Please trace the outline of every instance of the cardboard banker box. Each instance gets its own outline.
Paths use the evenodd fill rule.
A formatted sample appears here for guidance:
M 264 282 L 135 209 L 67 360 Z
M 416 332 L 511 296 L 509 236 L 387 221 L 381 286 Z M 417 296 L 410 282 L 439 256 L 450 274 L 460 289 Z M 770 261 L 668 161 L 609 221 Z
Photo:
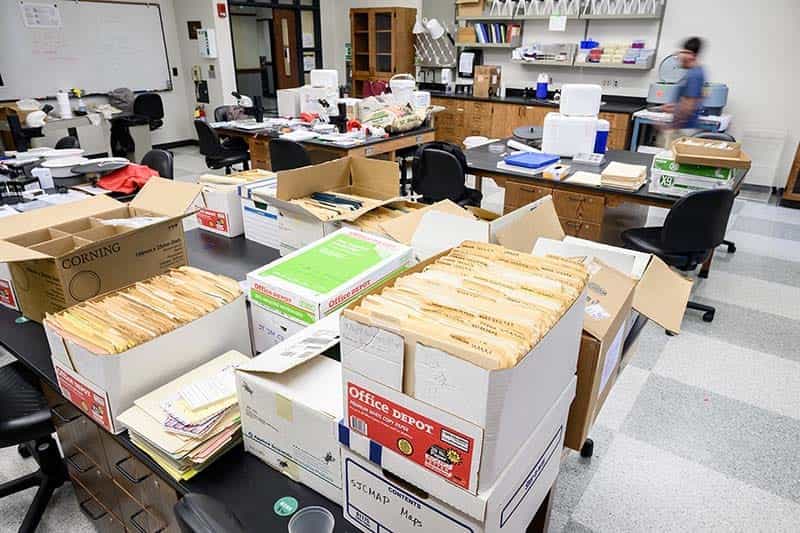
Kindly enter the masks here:
M 675 335 L 679 332 L 692 284 L 690 280 L 672 270 L 656 256 L 572 237 L 563 237 L 559 239 L 539 238 L 534 248 L 534 255 L 552 254 L 581 259 L 588 263 L 590 278 L 586 296 L 586 302 L 577 372 L 578 378 L 576 396 L 571 408 L 564 445 L 579 451 L 588 436 L 595 418 L 614 384 L 624 355 L 624 347 L 632 315 L 639 313 Z
M 518 448 L 512 460 L 491 486 L 474 495 L 458 489 L 430 472 L 419 469 L 403 455 L 390 447 L 384 447 L 341 424 L 339 434 L 342 450 L 343 514 L 347 520 L 364 532 L 405 531 L 480 533 L 521 532 L 526 530 L 558 476 L 568 408 L 575 392 L 575 377 L 564 387 L 539 423 Z
M 277 173 L 277 191 L 273 197 L 257 189 L 253 191 L 252 198 L 276 207 L 280 213 L 278 221 L 281 249 L 296 250 L 339 229 L 343 221 L 352 221 L 376 208 L 398 200 L 399 176 L 397 165 L 393 162 L 366 158 L 347 157 L 314 165 Z M 359 209 L 340 214 L 321 215 L 320 211 L 312 211 L 293 201 L 308 197 L 315 192 L 327 192 L 354 195 L 364 199 L 364 205 Z
M 241 415 L 244 449 L 293 480 L 305 484 L 336 503 L 341 501 L 341 465 L 337 434 L 337 423 L 342 418 L 341 367 L 339 362 L 321 355 L 324 351 L 338 343 L 338 316 L 329 316 L 236 369 L 237 394 Z
M 171 268 L 187 264 L 182 219 L 201 191 L 198 185 L 152 177 L 128 205 L 102 195 L 66 205 L 49 207 L 5 218 L 0 233 L 0 262 L 8 263 L 20 311 L 30 319 L 41 322 L 46 314 L 58 311 L 92 297 L 167 271 Z
M 511 368 L 487 369 L 451 354 L 442 345 L 413 331 L 376 324 L 370 318 L 352 311 L 375 288 L 352 303 L 342 312 L 341 333 L 341 357 L 343 369 L 345 423 L 353 430 L 401 454 L 421 472 L 432 472 L 464 493 L 475 494 L 493 484 L 575 375 L 585 298 L 580 294 L 547 333 Z M 436 256 L 411 268 L 389 282 L 393 284 L 403 276 L 422 271 L 440 256 Z

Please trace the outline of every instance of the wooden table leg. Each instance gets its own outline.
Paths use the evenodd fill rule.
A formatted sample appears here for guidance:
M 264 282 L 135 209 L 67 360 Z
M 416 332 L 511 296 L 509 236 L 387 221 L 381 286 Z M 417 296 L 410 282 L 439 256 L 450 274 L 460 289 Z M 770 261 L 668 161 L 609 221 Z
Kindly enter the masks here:
M 543 533 L 548 530 L 555 488 L 555 483 L 551 488 L 531 522 L 526 530 L 526 533 Z
M 712 250 L 708 258 L 702 265 L 700 271 L 698 275 L 701 278 L 708 278 L 709 273 L 714 253 L 714 250 Z

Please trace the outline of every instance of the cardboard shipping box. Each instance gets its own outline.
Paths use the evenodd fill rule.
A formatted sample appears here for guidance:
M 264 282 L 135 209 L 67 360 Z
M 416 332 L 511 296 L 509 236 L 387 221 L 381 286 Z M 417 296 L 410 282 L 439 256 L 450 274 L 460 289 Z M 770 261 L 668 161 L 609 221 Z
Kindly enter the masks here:
M 364 296 L 379 289 L 375 288 L 360 297 L 342 311 L 341 334 L 341 355 L 345 393 L 345 420 L 350 428 L 368 436 L 388 448 L 398 450 L 422 469 L 428 469 L 459 488 L 472 494 L 491 486 L 575 375 L 584 313 L 584 297 L 580 296 L 543 338 L 512 368 L 497 370 L 484 369 L 437 347 L 441 344 L 411 331 L 393 331 L 369 322 L 370 318 L 351 312 Z M 411 268 L 387 283 L 392 285 L 397 278 L 422 270 L 438 258 L 434 257 Z M 447 460 L 425 453 L 433 447 L 441 449 Z M 387 410 L 398 415 L 390 418 L 381 415 Z
M 460 17 L 479 17 L 484 15 L 484 0 L 456 0 L 457 10 L 457 15 Z
M 277 191 L 273 197 L 260 190 L 253 190 L 252 199 L 261 201 L 277 208 L 279 212 L 279 233 L 281 245 L 287 249 L 296 250 L 339 229 L 343 221 L 353 221 L 362 215 L 376 208 L 401 199 L 397 196 L 399 189 L 399 173 L 396 163 L 377 159 L 347 157 L 331 161 L 277 173 Z M 309 196 L 316 192 L 329 192 L 355 195 L 366 199 L 363 208 L 322 220 L 317 214 L 291 201 Z
M 752 162 L 751 158 L 741 150 L 741 143 L 691 137 L 682 137 L 674 140 L 671 146 L 676 162 L 714 167 L 750 169 Z
M 341 425 L 339 434 L 342 447 L 343 514 L 347 520 L 364 532 L 388 531 L 463 532 L 480 533 L 521 532 L 526 530 L 554 483 L 559 471 L 567 412 L 575 390 L 574 376 L 539 423 L 519 447 L 513 459 L 493 485 L 473 495 L 454 487 L 431 472 L 420 468 L 392 448 L 383 446 Z
M 198 319 L 158 337 L 118 354 L 104 355 L 95 354 L 68 338 L 63 337 L 54 329 L 44 324 L 57 379 L 63 396 L 79 407 L 91 418 L 109 432 L 118 433 L 124 429 L 117 420 L 118 416 L 134 405 L 135 400 L 187 372 L 227 351 L 235 350 L 245 354 L 252 353 L 247 323 L 245 295 L 241 294 L 238 298 Z
M 341 417 L 341 363 L 320 354 L 338 342 L 338 317 L 331 316 L 307 328 L 303 332 L 263 353 L 236 370 L 237 393 L 241 414 L 242 430 L 245 450 L 295 481 L 305 484 L 334 502 L 341 501 L 341 476 L 340 451 L 337 439 L 337 424 Z
M 693 282 L 669 268 L 662 260 L 655 256 L 571 237 L 561 240 L 538 238 L 533 251 L 534 255 L 552 254 L 583 259 L 589 263 L 590 275 L 577 370 L 578 378 L 576 397 L 570 410 L 565 445 L 576 450 L 580 450 L 590 431 L 595 418 L 614 384 L 624 352 L 623 347 L 634 318 L 640 313 L 672 333 L 678 334 Z
M 182 219 L 200 192 L 199 185 L 152 177 L 134 199 L 127 205 L 103 195 L 93 197 L 66 205 L 54 206 L 4 218 L 0 235 L 0 262 L 8 263 L 19 308 L 26 317 L 41 323 L 46 313 L 55 312 L 92 297 L 167 271 L 171 268 L 187 264 Z
M 496 96 L 501 85 L 501 67 L 494 65 L 476 65 L 474 71 L 474 79 L 473 92 L 474 96 L 486 98 L 490 96 Z

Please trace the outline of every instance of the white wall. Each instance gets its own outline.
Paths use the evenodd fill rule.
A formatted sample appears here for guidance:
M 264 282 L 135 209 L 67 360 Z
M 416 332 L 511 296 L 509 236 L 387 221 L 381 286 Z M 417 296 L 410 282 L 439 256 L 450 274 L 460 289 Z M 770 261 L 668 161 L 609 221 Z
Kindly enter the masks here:
M 422 0 L 320 0 L 320 15 L 322 26 L 323 63 L 325 68 L 334 68 L 338 70 L 340 83 L 344 85 L 345 77 L 345 43 L 349 42 L 351 38 L 349 12 L 351 8 L 374 7 L 410 7 L 418 9 L 418 14 L 422 8 Z M 444 2 L 453 0 L 427 0 L 431 1 Z
M 730 132 L 739 139 L 746 130 L 761 129 L 788 131 L 788 137 L 777 173 L 778 184 L 782 186 L 787 175 L 800 137 L 800 108 L 797 104 L 796 90 L 800 83 L 800 61 L 794 53 L 797 31 L 800 26 L 800 0 L 772 0 L 768 2 L 755 2 L 751 0 L 668 0 L 656 65 L 667 55 L 675 51 L 685 37 L 697 35 L 704 39 L 706 46 L 702 58 L 709 80 L 726 83 L 730 90 L 726 111 L 734 116 Z M 511 87 L 531 85 L 541 69 L 553 77 L 555 85 L 570 82 L 601 83 L 605 80 L 619 80 L 619 88 L 603 88 L 606 93 L 646 97 L 649 84 L 658 79 L 657 68 L 650 72 L 635 73 L 618 70 L 582 71 L 565 68 L 539 68 L 508 63 L 510 53 L 506 51 L 490 51 L 485 56 L 485 63 L 502 64 L 504 84 Z M 589 36 L 597 40 L 629 41 L 635 38 L 645 38 L 652 47 L 657 33 L 657 23 L 637 21 L 595 22 L 590 23 Z M 523 42 L 574 42 L 583 38 L 584 22 L 569 20 L 566 35 L 547 31 L 546 21 L 525 22 Z

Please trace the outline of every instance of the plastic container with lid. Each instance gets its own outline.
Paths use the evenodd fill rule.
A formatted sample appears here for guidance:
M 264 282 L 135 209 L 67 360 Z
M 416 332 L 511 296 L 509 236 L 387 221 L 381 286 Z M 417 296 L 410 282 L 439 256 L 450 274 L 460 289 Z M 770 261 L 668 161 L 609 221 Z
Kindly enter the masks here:
M 559 109 L 562 114 L 569 116 L 595 116 L 599 113 L 602 93 L 602 89 L 599 85 L 591 84 L 566 84 L 562 86 L 560 104 Z
M 413 95 L 416 84 L 415 78 L 409 73 L 394 75 L 389 82 L 389 86 L 397 104 L 403 105 L 407 103 L 413 103 L 414 95 Z
M 607 149 L 607 145 L 610 129 L 610 122 L 604 119 L 598 119 L 597 124 L 597 129 L 593 153 L 604 154 Z

